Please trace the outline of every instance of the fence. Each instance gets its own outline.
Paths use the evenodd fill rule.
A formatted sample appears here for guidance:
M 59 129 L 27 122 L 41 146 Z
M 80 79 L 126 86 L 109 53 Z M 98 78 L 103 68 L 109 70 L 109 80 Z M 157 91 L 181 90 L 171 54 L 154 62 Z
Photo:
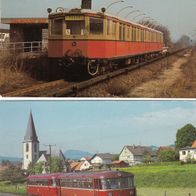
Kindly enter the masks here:
M 10 51 L 18 53 L 31 52 L 40 52 L 47 51 L 48 46 L 48 42 L 46 41 L 35 41 L 31 42 L 0 42 L 0 52 L 3 52 Z

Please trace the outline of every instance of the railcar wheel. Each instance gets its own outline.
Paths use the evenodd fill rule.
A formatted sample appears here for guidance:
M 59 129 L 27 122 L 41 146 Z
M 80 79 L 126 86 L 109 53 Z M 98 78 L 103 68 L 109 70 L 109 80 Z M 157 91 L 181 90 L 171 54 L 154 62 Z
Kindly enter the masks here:
M 88 61 L 87 68 L 88 73 L 90 76 L 94 76 L 98 74 L 99 72 L 99 67 L 100 67 L 98 63 L 96 61 L 94 62 L 92 61 Z

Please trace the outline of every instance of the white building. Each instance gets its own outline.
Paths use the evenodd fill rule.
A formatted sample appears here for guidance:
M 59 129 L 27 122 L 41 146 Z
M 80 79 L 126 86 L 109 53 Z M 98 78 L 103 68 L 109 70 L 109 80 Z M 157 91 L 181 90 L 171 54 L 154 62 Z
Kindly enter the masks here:
M 191 147 L 189 147 L 183 148 L 179 150 L 179 155 L 180 157 L 179 156 L 180 161 L 187 162 L 187 161 L 193 159 L 191 160 L 196 160 L 196 140 L 195 140 Z
M 129 164 L 129 165 L 133 165 L 143 163 L 145 158 L 145 155 L 149 154 L 150 155 L 152 160 L 155 161 L 157 159 L 157 155 L 156 151 L 155 151 L 148 147 L 144 146 L 138 146 L 132 145 L 134 146 L 124 146 L 120 153 L 119 158 L 120 161 L 123 161 Z
M 100 154 L 96 154 L 92 157 L 91 162 L 92 165 L 108 165 L 112 164 L 112 160 L 114 155 L 113 155 L 109 153 L 98 153 Z
M 52 157 L 56 157 L 60 159 L 62 161 L 64 169 L 65 172 L 70 170 L 69 164 L 68 163 L 62 151 L 60 150 L 52 150 L 50 155 L 47 151 L 40 151 L 39 146 L 39 142 L 36 131 L 32 115 L 32 112 L 30 112 L 30 115 L 27 128 L 26 133 L 24 137 L 23 144 L 23 162 L 22 169 L 27 170 L 30 163 L 34 164 L 35 163 L 43 162 L 45 166 L 48 166 L 49 164 L 50 156 Z
M 31 111 L 27 127 L 26 133 L 24 137 L 23 144 L 23 164 L 22 168 L 26 170 L 28 167 L 30 163 L 34 163 L 39 157 L 39 141 L 37 136 L 35 127 Z

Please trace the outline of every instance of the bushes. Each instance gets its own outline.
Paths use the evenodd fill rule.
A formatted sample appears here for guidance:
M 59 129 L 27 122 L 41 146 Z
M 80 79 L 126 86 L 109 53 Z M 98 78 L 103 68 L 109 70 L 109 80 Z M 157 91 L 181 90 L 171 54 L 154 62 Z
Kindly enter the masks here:
M 174 161 L 178 160 L 178 153 L 176 151 L 172 150 L 163 150 L 162 152 L 161 150 L 158 156 L 158 160 L 161 162 L 167 162 Z

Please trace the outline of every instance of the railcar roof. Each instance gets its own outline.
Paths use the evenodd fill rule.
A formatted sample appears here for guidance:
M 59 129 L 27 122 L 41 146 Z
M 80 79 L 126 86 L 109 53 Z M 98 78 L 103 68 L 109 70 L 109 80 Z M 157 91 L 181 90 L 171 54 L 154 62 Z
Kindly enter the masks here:
M 131 177 L 135 176 L 131 173 L 120 171 L 100 171 L 96 172 L 81 172 L 63 173 L 48 174 L 38 175 L 33 175 L 28 177 L 28 179 L 44 179 L 61 178 L 67 178 L 71 179 L 82 178 L 90 178 L 94 179 L 94 178 L 98 179 L 103 178 L 112 178 L 127 177 Z
M 45 174 L 31 175 L 26 178 L 28 179 L 50 179 L 58 177 L 60 174 L 63 174 L 61 173 L 54 173 L 50 174 Z
M 54 15 L 62 13 L 65 14 L 80 14 L 78 13 L 86 14 L 101 15 L 103 14 L 102 12 L 99 12 L 88 9 L 70 9 L 72 10 L 65 9 L 64 11 L 60 12 L 54 12 L 49 15 Z M 137 23 L 134 22 L 120 17 L 107 13 L 105 13 L 104 14 L 105 16 L 113 18 L 117 20 L 125 22 L 133 25 L 136 26 L 149 30 L 151 30 L 151 31 L 163 34 L 161 31 L 156 30 L 152 28 L 150 28 L 141 24 Z M 75 10 L 77 11 L 74 11 Z
M 111 178 L 128 177 L 133 177 L 133 174 L 131 173 L 119 171 L 100 171 L 98 172 L 86 172 L 70 173 L 65 173 L 59 176 L 61 178 L 99 178 L 97 179 L 102 178 Z

